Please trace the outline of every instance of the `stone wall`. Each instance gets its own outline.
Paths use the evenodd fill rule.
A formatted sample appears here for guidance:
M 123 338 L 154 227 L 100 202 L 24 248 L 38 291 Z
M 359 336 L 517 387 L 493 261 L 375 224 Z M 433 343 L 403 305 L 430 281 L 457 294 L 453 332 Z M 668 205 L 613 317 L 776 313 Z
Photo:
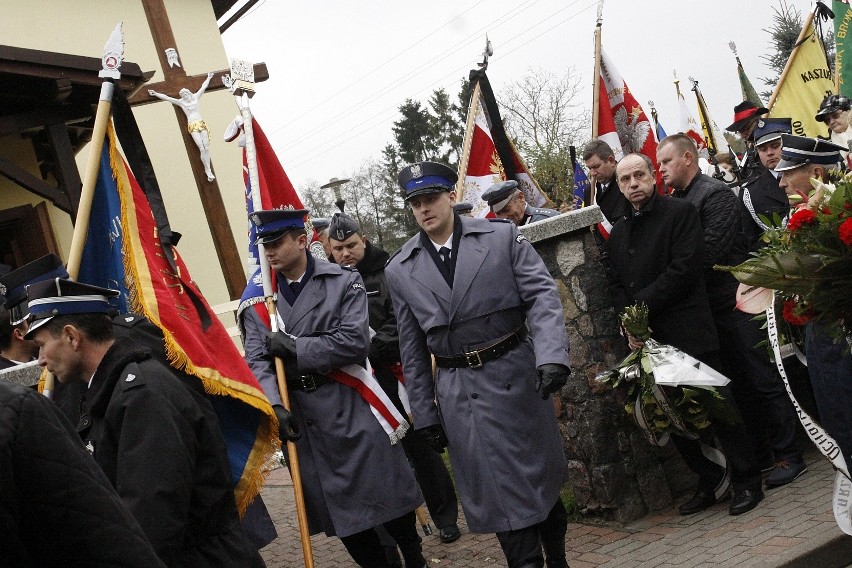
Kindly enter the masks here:
M 626 342 L 618 333 L 616 314 L 612 306 L 605 272 L 591 227 L 601 220 L 599 207 L 591 206 L 523 227 L 522 231 L 539 253 L 556 282 L 563 304 L 570 349 L 572 375 L 567 385 L 555 399 L 569 465 L 568 478 L 582 513 L 620 522 L 628 522 L 672 504 L 672 495 L 679 493 L 691 482 L 689 474 L 671 448 L 657 448 L 650 445 L 627 415 L 613 390 L 594 381 L 597 374 L 616 365 L 628 352 Z

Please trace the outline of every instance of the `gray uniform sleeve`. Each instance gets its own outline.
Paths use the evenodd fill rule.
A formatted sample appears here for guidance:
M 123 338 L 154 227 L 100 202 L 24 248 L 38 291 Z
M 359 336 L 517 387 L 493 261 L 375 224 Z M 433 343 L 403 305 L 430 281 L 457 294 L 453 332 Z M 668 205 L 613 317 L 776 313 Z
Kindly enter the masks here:
M 434 384 L 430 354 L 427 347 L 425 334 L 420 326 L 402 292 L 403 286 L 392 272 L 386 269 L 386 276 L 396 314 L 400 350 L 406 387 L 414 420 L 414 427 L 418 429 L 440 423 L 435 399 Z
M 349 364 L 362 362 L 368 357 L 370 344 L 369 331 L 367 297 L 361 277 L 357 272 L 347 272 L 333 283 L 329 283 L 328 296 L 322 309 L 333 310 L 339 315 L 337 328 L 316 336 L 297 337 L 296 343 L 299 368 L 315 370 L 322 374 Z M 331 286 L 345 286 L 344 290 L 332 290 Z M 340 303 L 334 303 L 337 298 Z
M 252 307 L 244 309 L 241 315 L 245 329 L 244 347 L 245 353 L 245 359 L 267 397 L 272 405 L 283 405 L 278 388 L 273 359 L 269 355 L 266 349 L 265 341 L 269 332 L 265 325 Z
M 527 321 L 531 331 L 537 366 L 553 363 L 569 366 L 568 345 L 563 310 L 553 278 L 546 268 L 542 259 L 532 246 L 520 233 L 516 227 L 511 226 L 513 241 L 510 245 L 513 274 L 522 300 L 527 312 Z

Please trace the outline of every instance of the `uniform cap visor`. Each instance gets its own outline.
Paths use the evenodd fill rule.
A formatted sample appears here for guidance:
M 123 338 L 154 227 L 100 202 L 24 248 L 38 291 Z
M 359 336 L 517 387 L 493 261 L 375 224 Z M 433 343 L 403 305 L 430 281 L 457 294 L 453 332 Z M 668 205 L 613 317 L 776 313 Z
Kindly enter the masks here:
M 407 194 L 404 200 L 406 202 L 415 197 L 421 195 L 436 193 L 447 192 L 452 191 L 448 188 L 443 186 L 429 186 L 425 187 L 418 188 Z
M 32 339 L 34 334 L 38 329 L 46 324 L 56 316 L 50 316 L 35 321 L 30 325 L 25 335 L 24 334 L 24 339 Z
M 775 166 L 774 171 L 779 172 L 795 169 L 805 165 L 809 162 L 792 161 L 783 159 Z
M 772 132 L 774 133 L 769 133 L 763 136 L 755 141 L 755 147 L 759 146 L 777 139 L 781 139 L 782 132 Z

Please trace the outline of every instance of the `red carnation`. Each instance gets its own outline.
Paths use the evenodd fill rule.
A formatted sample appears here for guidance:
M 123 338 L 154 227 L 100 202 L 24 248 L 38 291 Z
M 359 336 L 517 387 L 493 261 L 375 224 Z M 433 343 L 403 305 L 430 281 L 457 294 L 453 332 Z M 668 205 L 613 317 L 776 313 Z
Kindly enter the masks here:
M 852 218 L 847 218 L 839 227 L 838 232 L 840 240 L 847 246 L 852 246 Z
M 816 222 L 816 215 L 811 209 L 800 209 L 792 215 L 788 223 L 787 228 L 790 232 L 794 232 L 798 230 L 804 225 L 811 224 Z
M 812 319 L 815 315 L 814 311 L 809 307 L 800 306 L 798 302 L 792 300 L 788 300 L 783 303 L 782 315 L 783 319 L 792 325 L 799 326 L 803 325 Z

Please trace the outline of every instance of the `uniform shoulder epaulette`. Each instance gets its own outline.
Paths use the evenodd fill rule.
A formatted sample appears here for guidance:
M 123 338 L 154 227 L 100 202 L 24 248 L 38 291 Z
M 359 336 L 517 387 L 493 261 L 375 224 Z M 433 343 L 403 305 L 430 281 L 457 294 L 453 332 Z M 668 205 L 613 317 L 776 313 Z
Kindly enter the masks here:
M 126 389 L 132 388 L 143 385 L 147 383 L 138 363 L 132 362 L 127 365 L 119 378 L 118 382 L 121 386 L 121 388 Z
M 349 265 L 340 265 L 341 269 L 343 269 L 352 272 L 357 272 L 357 268 L 355 266 Z
M 486 218 L 491 222 L 510 223 L 514 222 L 509 219 L 501 218 L 493 217 L 495 218 Z

